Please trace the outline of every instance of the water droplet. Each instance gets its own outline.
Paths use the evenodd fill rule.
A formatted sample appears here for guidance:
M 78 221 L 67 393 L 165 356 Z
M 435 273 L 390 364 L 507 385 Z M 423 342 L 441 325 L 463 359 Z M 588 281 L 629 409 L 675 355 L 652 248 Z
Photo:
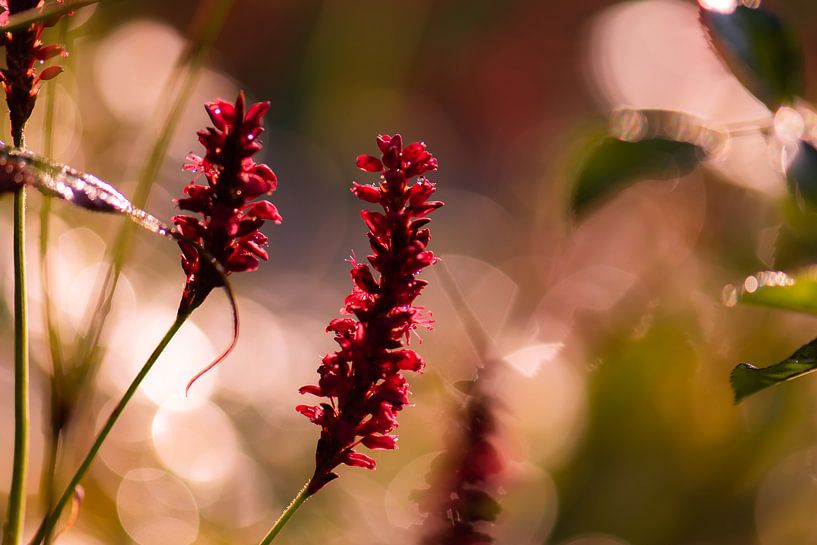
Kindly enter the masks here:
M 736 0 L 698 0 L 701 7 L 705 9 L 727 14 L 734 12 L 737 8 L 739 2 Z
M 781 107 L 776 113 L 774 119 L 774 129 L 777 136 L 782 140 L 789 142 L 796 142 L 803 136 L 805 129 L 805 121 L 802 115 L 791 107 Z
M 759 286 L 759 282 L 757 276 L 750 276 L 745 279 L 744 284 L 744 288 L 745 292 L 750 294 L 755 292 Z
M 722 295 L 722 301 L 725 306 L 729 307 L 733 307 L 737 305 L 738 297 L 737 290 L 734 285 L 728 284 L 723 288 Z
M 610 123 L 612 134 L 622 140 L 634 142 L 641 140 L 645 137 L 648 129 L 648 121 L 645 115 L 641 112 L 629 109 L 615 111 L 611 116 Z

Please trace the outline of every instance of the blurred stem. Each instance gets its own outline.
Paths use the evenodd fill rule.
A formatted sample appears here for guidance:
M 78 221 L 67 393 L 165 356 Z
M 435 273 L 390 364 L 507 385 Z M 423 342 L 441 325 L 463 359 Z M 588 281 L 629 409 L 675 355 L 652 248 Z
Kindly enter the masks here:
M 55 1 L 48 3 L 40 10 L 27 10 L 18 14 L 10 16 L 7 23 L 1 27 L 3 32 L 10 32 L 28 26 L 33 23 L 41 22 L 49 19 L 67 14 L 79 8 L 102 2 L 104 0 L 75 0 L 61 3 Z
M 132 201 L 138 208 L 144 208 L 150 193 L 151 187 L 157 176 L 184 109 L 197 81 L 205 61 L 208 50 L 220 33 L 235 0 L 217 0 L 203 18 L 208 22 L 197 40 L 192 44 L 188 52 L 183 55 L 180 66 L 187 62 L 186 74 L 163 125 L 140 174 Z M 80 343 L 80 364 L 89 359 L 100 338 L 106 319 L 110 312 L 113 298 L 123 266 L 129 252 L 135 224 L 126 221 L 117 235 L 111 260 L 88 327 Z M 163 96 L 170 96 L 177 82 L 174 78 L 166 85 Z M 206 8 L 209 4 L 201 3 Z
M 39 246 L 40 272 L 45 322 L 52 367 L 52 374 L 50 378 L 50 425 L 46 439 L 46 454 L 42 470 L 41 489 L 44 512 L 49 513 L 54 503 L 54 481 L 60 437 L 62 433 L 65 420 L 62 410 L 64 371 L 61 348 L 62 344 L 58 326 L 54 318 L 54 309 L 51 297 L 51 283 L 47 257 L 50 234 L 50 217 L 52 201 L 51 196 L 43 195 L 40 211 L 40 231 Z M 50 159 L 54 156 L 54 122 L 56 105 L 56 82 L 52 80 L 45 88 L 44 129 L 44 155 Z M 58 43 L 67 43 L 68 25 L 68 18 L 61 18 L 58 28 Z M 51 534 L 46 536 L 46 545 L 51 542 Z
M 25 513 L 27 459 L 28 459 L 29 403 L 28 325 L 27 316 L 25 258 L 25 243 L 26 192 L 25 188 L 19 188 L 14 195 L 14 240 L 13 244 L 14 262 L 14 305 L 15 351 L 14 367 L 15 377 L 14 391 L 15 423 L 13 465 L 13 471 L 8 503 L 8 515 L 2 543 L 6 545 L 20 545 Z M 15 147 L 24 147 L 24 139 L 21 130 L 14 137 Z
M 440 261 L 433 269 L 442 283 L 443 290 L 451 302 L 471 344 L 481 361 L 477 370 L 479 374 L 484 373 L 493 357 L 494 347 L 494 342 L 481 324 L 476 314 L 468 303 L 457 282 L 451 273 L 444 260 Z
M 190 313 L 179 314 L 167 331 L 115 407 L 77 470 L 53 509 L 44 520 L 30 544 L 38 545 L 52 532 L 64 508 L 74 496 L 75 490 L 87 472 L 104 442 L 135 393 L 166 347 L 190 315 Z
M 280 532 L 301 505 L 312 495 L 308 491 L 310 482 L 306 483 L 297 495 L 293 499 L 287 508 L 281 515 L 264 538 L 262 540 L 258 545 L 269 545 Z

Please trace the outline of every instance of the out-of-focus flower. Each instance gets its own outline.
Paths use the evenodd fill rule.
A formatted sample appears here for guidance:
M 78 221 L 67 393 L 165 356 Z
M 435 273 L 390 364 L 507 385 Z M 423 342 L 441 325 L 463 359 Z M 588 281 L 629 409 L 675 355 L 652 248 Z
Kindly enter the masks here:
M 426 249 L 430 238 L 427 215 L 444 203 L 429 200 L 436 187 L 423 177 L 410 184 L 411 179 L 437 168 L 437 161 L 426 149 L 424 143 L 413 143 L 403 148 L 401 135 L 377 137 L 382 158 L 363 155 L 357 158 L 357 166 L 366 172 L 381 173 L 382 180 L 377 186 L 353 183 L 352 192 L 361 200 L 382 206 L 383 212 L 365 210 L 360 214 L 369 228 L 368 237 L 373 253 L 368 258 L 370 265 L 351 259 L 353 291 L 345 300 L 344 313 L 350 316 L 333 320 L 326 329 L 334 333 L 340 349 L 324 357 L 318 371 L 320 378 L 317 385 L 303 386 L 299 392 L 327 398 L 327 402 L 315 406 L 299 405 L 296 409 L 322 428 L 316 451 L 316 468 L 306 491 L 311 495 L 337 476 L 334 470 L 340 464 L 374 469 L 376 461 L 354 449 L 360 444 L 371 449 L 395 449 L 398 437 L 390 433 L 397 427 L 397 414 L 408 401 L 409 387 L 401 371 L 421 371 L 425 363 L 418 354 L 404 345 L 418 325 L 430 326 L 430 318 L 413 302 L 428 282 L 416 278 L 418 272 L 437 261 L 432 252 Z M 380 274 L 376 279 L 371 268 Z
M 463 407 L 462 417 L 454 423 L 459 427 L 450 434 L 451 442 L 446 451 L 437 459 L 429 476 L 429 488 L 417 494 L 419 506 L 425 517 L 421 545 L 489 545 L 495 541 L 489 532 L 501 509 L 495 497 L 499 479 L 504 468 L 502 456 L 494 444 L 495 426 L 494 401 L 477 387 Z
M 251 157 L 261 149 L 262 117 L 270 107 L 268 102 L 255 103 L 245 110 L 244 94 L 240 93 L 234 105 L 221 99 L 204 106 L 214 125 L 198 133 L 199 140 L 206 150 L 204 157 L 190 154 L 186 170 L 202 174 L 208 185 L 198 185 L 195 178 L 183 189 L 188 197 L 176 200 L 180 209 L 196 213 L 202 216 L 177 215 L 172 220 L 182 235 L 208 252 L 227 273 L 256 270 L 260 260 L 269 259 L 265 248 L 269 240 L 260 230 L 266 219 L 280 224 L 281 218 L 275 206 L 267 200 L 256 200 L 259 196 L 273 192 L 277 183 L 276 174 L 265 164 L 255 163 Z M 186 314 L 199 306 L 213 289 L 223 285 L 223 278 L 211 263 L 201 257 L 195 246 L 183 241 L 179 243 L 182 252 L 182 267 L 187 276 L 179 311 Z
M 62 68 L 55 65 L 49 66 L 38 73 L 34 65 L 60 55 L 67 55 L 63 47 L 56 44 L 46 45 L 40 40 L 44 29 L 57 23 L 59 16 L 42 22 L 33 23 L 24 28 L 0 34 L 0 43 L 6 50 L 6 66 L 0 73 L 10 113 L 12 135 L 18 140 L 25 124 L 32 113 L 39 91 L 41 81 L 52 79 L 62 72 Z M 0 24 L 6 24 L 9 16 L 33 9 L 42 9 L 43 0 L 0 0 L 0 7 L 3 11 L 0 17 Z

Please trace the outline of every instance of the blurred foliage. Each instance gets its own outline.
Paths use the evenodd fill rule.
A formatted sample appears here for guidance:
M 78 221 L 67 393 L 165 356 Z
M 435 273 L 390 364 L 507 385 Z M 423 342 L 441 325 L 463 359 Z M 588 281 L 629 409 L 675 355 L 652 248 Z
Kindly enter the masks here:
M 574 186 L 570 208 L 577 214 L 583 214 L 601 199 L 632 182 L 645 179 L 676 179 L 687 174 L 698 165 L 704 153 L 701 148 L 693 144 L 658 138 L 652 138 L 631 142 L 608 137 L 595 144 L 589 144 L 587 155 L 581 163 L 581 167 Z
M 734 73 L 747 88 L 773 110 L 785 104 L 791 103 L 796 97 L 803 96 L 804 84 L 801 46 L 792 29 L 772 12 L 762 7 L 752 8 L 740 5 L 732 13 L 721 13 L 715 10 L 701 9 L 701 20 L 710 32 L 713 44 Z

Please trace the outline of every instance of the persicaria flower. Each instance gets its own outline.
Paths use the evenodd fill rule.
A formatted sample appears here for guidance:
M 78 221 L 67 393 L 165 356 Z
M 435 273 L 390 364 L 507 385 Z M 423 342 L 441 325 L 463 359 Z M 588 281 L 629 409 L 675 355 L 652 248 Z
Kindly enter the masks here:
M 381 182 L 376 185 L 353 184 L 352 191 L 360 200 L 381 206 L 382 212 L 365 210 L 360 214 L 369 229 L 368 238 L 373 253 L 368 256 L 368 264 L 351 259 L 352 292 L 345 300 L 344 317 L 331 321 L 326 330 L 333 333 L 340 348 L 324 357 L 318 371 L 320 378 L 317 384 L 302 387 L 299 392 L 326 398 L 326 402 L 314 406 L 300 405 L 295 409 L 322 428 L 316 451 L 316 468 L 307 489 L 308 494 L 314 493 L 338 475 L 333 470 L 340 464 L 374 469 L 375 460 L 355 450 L 360 444 L 371 449 L 395 449 L 398 438 L 392 433 L 397 426 L 397 414 L 408 402 L 409 388 L 402 371 L 421 372 L 425 363 L 415 351 L 404 347 L 410 335 L 418 326 L 431 324 L 421 307 L 414 306 L 414 301 L 427 282 L 416 277 L 419 272 L 436 261 L 433 253 L 426 249 L 430 239 L 428 214 L 444 203 L 428 200 L 436 190 L 434 184 L 422 177 L 411 183 L 411 179 L 437 169 L 437 160 L 427 151 L 424 143 L 414 143 L 403 148 L 401 135 L 378 137 L 377 142 L 381 152 L 380 158 L 364 155 L 357 157 L 357 166 L 366 172 L 381 174 Z
M 67 54 L 61 45 L 46 45 L 40 40 L 44 29 L 57 23 L 59 16 L 43 22 L 33 23 L 24 28 L 0 34 L 0 44 L 6 48 L 6 68 L 0 70 L 0 77 L 2 81 L 10 113 L 12 135 L 18 138 L 22 133 L 23 127 L 32 113 L 39 91 L 41 81 L 52 79 L 62 72 L 62 68 L 56 65 L 50 66 L 37 73 L 34 67 L 37 62 L 43 62 L 57 56 Z M 43 0 L 0 0 L 0 9 L 4 10 L 0 16 L 0 24 L 6 24 L 9 16 L 33 9 L 43 9 Z
M 256 200 L 259 196 L 272 193 L 276 188 L 278 178 L 266 164 L 253 162 L 252 156 L 261 149 L 262 117 L 270 107 L 268 102 L 255 103 L 245 110 L 244 94 L 240 92 L 235 104 L 220 100 L 207 104 L 205 108 L 214 125 L 198 133 L 198 137 L 206 152 L 203 157 L 191 154 L 186 169 L 201 174 L 208 183 L 201 185 L 194 179 L 183 189 L 187 197 L 175 201 L 181 209 L 196 213 L 200 216 L 177 215 L 172 220 L 183 236 L 202 247 L 227 273 L 257 270 L 260 260 L 268 260 L 267 246 L 269 239 L 259 230 L 267 219 L 279 224 L 282 220 L 274 204 L 266 200 Z M 183 241 L 178 243 L 182 251 L 182 267 L 187 276 L 179 313 L 190 312 L 200 305 L 212 290 L 223 285 L 222 277 L 210 262 L 202 258 L 194 245 Z
M 495 498 L 505 463 L 500 451 L 496 446 L 495 401 L 475 386 L 476 392 L 469 397 L 456 424 L 458 428 L 448 434 L 451 442 L 446 452 L 432 463 L 433 471 L 429 475 L 429 488 L 417 495 L 419 506 L 425 517 L 423 538 L 419 541 L 421 545 L 489 545 L 495 542 L 490 531 L 502 508 Z

